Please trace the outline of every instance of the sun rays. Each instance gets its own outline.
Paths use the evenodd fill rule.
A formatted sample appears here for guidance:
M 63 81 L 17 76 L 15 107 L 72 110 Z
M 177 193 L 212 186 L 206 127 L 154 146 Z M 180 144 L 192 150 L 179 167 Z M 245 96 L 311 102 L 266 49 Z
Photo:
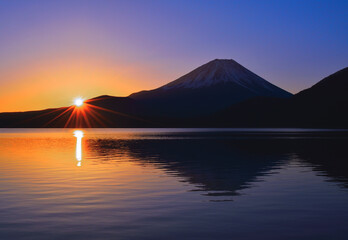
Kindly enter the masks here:
M 38 112 L 34 111 L 25 113 L 29 116 L 26 119 L 18 122 L 14 121 L 12 126 L 30 126 L 35 125 L 36 127 L 59 128 L 73 128 L 114 127 L 123 126 L 126 124 L 135 124 L 152 126 L 154 124 L 153 120 L 139 116 L 129 114 L 122 104 L 119 105 L 118 101 L 109 96 L 100 96 L 100 97 L 84 100 L 81 97 L 82 102 L 73 100 L 74 104 L 68 107 L 64 107 L 52 109 L 48 109 Z M 129 112 L 135 112 L 131 105 L 129 107 Z
M 69 108 L 60 114 L 50 121 L 51 123 L 60 118 L 67 117 L 64 127 L 93 127 L 95 122 L 102 126 L 106 126 L 105 122 L 109 121 L 103 115 L 96 111 L 96 109 L 103 111 L 110 112 L 114 114 L 118 114 L 122 115 L 121 113 L 111 110 L 100 107 L 95 106 L 91 104 L 92 100 L 84 102 L 82 99 L 79 98 L 74 100 L 74 105 L 69 107 Z
M 120 117 L 140 121 L 149 122 L 141 118 L 117 111 L 99 106 L 97 106 L 99 101 L 107 99 L 106 97 L 102 98 L 90 99 L 85 101 L 81 98 L 77 98 L 73 100 L 74 105 L 68 107 L 56 109 L 49 109 L 43 113 L 39 115 L 32 118 L 26 120 L 25 122 L 36 121 L 42 121 L 41 127 L 59 127 L 70 128 L 85 127 L 89 128 L 96 127 L 106 127 L 110 124 L 114 124 L 114 115 Z

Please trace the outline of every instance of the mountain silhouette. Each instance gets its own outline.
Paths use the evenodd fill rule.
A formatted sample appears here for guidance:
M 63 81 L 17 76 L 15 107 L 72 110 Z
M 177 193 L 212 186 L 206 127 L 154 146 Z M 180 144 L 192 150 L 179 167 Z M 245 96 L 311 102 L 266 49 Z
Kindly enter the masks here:
M 307 125 L 327 126 L 334 125 L 337 127 L 343 127 L 347 126 L 348 116 L 346 109 L 348 105 L 348 68 L 345 68 L 325 78 L 310 88 L 302 91 L 295 95 L 292 100 L 291 103 L 292 112 L 298 116 L 295 120 L 300 123 L 301 121 L 301 116 L 306 119 L 308 119 Z
M 348 105 L 348 95 L 346 94 L 348 90 L 348 68 L 345 68 L 325 78 L 311 87 L 302 91 L 287 99 L 271 98 L 257 98 L 246 101 L 239 104 L 235 104 L 224 110 L 209 116 L 204 124 L 218 126 L 236 126 L 271 127 L 325 127 L 344 128 L 348 127 L 348 114 L 345 110 Z
M 269 97 L 286 98 L 292 96 L 292 94 L 268 82 L 233 60 L 224 60 L 216 59 L 201 66 L 176 80 L 156 89 L 148 91 L 143 91 L 131 94 L 130 98 L 141 101 L 145 104 L 151 105 L 151 110 L 153 110 L 153 115 L 159 116 L 176 116 L 184 114 L 184 117 L 216 112 L 223 109 L 235 103 L 241 102 L 248 99 L 260 96 Z
M 295 127 L 318 128 L 348 128 L 348 114 L 346 110 L 348 103 L 348 68 L 343 69 L 325 78 L 310 88 L 293 95 L 277 87 L 251 72 L 233 60 L 214 60 L 198 68 L 178 79 L 154 90 L 138 92 L 126 97 L 101 96 L 87 100 L 81 109 L 73 106 L 39 111 L 0 113 L 0 127 Z

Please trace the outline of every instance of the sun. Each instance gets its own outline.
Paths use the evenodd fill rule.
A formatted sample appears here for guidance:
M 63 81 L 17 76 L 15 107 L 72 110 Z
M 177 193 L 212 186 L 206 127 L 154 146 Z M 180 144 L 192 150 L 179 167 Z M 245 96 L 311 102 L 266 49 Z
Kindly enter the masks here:
M 76 105 L 78 107 L 82 106 L 84 102 L 82 98 L 75 98 L 74 101 L 74 105 Z

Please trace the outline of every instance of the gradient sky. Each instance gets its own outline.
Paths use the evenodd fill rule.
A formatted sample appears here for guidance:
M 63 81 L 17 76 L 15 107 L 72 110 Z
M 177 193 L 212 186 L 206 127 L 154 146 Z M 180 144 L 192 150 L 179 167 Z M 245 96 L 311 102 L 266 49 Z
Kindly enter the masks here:
M 124 96 L 136 91 L 155 88 L 167 83 L 211 60 L 218 58 L 233 59 L 267 80 L 293 93 L 308 87 L 338 70 L 348 66 L 348 1 L 291 0 L 285 1 L 256 0 L 252 1 L 233 0 L 223 1 L 202 0 L 164 1 L 137 0 L 114 1 L 108 0 L 84 1 L 70 1 L 0 0 L 0 112 L 7 111 L 30 110 L 71 105 L 73 98 L 78 96 L 89 98 L 104 94 Z

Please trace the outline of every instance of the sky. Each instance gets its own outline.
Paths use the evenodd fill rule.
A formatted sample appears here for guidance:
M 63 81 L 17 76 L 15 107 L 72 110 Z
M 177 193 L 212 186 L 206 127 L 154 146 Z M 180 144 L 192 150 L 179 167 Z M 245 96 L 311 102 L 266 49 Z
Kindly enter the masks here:
M 91 98 L 101 95 L 126 96 L 137 91 L 156 88 L 176 79 L 197 67 L 214 59 L 233 59 L 270 82 L 288 91 L 295 93 L 311 86 L 323 78 L 343 68 L 348 66 L 348 1 L 293 0 L 287 1 L 257 0 L 253 1 L 231 0 L 179 0 L 173 1 L 157 0 L 113 0 L 68 0 L 51 1 L 41 0 L 0 0 L 0 112 L 33 110 L 71 105 L 75 97 Z

